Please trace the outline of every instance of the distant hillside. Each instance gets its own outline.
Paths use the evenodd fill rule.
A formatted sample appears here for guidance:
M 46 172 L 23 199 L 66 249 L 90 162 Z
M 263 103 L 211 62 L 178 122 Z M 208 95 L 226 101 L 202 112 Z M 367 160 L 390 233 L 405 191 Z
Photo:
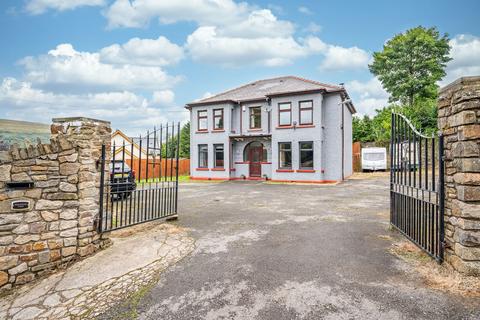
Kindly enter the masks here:
M 44 142 L 48 142 L 50 138 L 50 126 L 46 124 L 32 122 L 20 121 L 12 120 L 0 119 L 0 151 L 4 151 L 9 149 L 10 145 L 17 143 L 21 146 L 25 145 L 25 141 L 28 141 L 32 143 L 36 143 L 38 137 Z

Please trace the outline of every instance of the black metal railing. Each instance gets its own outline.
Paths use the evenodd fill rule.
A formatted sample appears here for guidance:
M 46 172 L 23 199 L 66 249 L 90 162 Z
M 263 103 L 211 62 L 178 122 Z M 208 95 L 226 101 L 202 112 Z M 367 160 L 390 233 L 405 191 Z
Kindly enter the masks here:
M 107 154 L 107 146 L 103 144 L 100 163 L 101 170 L 100 193 L 100 211 L 97 225 L 100 232 L 110 231 L 154 220 L 173 216 L 177 214 L 178 191 L 179 142 L 180 124 L 171 123 L 154 130 L 142 137 L 136 138 L 130 138 L 124 137 L 120 145 L 113 143 L 110 150 L 111 154 Z
M 390 221 L 392 225 L 409 239 L 438 261 L 443 261 L 444 243 L 444 180 L 443 135 L 429 137 L 418 132 L 406 117 L 397 113 L 392 113 L 391 127 L 390 192 L 391 201 L 390 208 Z

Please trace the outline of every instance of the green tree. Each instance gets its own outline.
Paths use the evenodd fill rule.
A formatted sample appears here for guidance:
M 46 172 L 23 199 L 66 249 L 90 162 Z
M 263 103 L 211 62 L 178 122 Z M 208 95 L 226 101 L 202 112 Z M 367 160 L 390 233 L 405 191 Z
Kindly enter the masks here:
M 396 101 L 413 108 L 416 98 L 425 99 L 436 99 L 438 88 L 437 82 L 446 75 L 445 71 L 446 63 L 452 59 L 449 56 L 450 48 L 448 34 L 440 36 L 439 32 L 435 27 L 431 28 L 425 28 L 420 26 L 396 35 L 385 44 L 382 51 L 373 53 L 373 63 L 369 65 L 370 71 L 379 78 L 383 86 L 391 95 L 391 102 Z
M 372 133 L 372 121 L 366 114 L 363 118 L 357 117 L 353 117 L 352 121 L 353 131 L 353 141 L 355 142 L 359 141 L 360 142 L 369 142 L 374 140 Z
M 187 122 L 182 128 L 180 132 L 180 157 L 183 158 L 190 158 L 190 122 Z

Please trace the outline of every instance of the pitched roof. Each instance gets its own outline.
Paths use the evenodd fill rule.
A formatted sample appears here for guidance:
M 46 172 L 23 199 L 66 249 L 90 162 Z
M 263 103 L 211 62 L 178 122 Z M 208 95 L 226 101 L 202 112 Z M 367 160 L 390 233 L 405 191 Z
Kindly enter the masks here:
M 283 76 L 274 78 L 255 81 L 227 91 L 218 94 L 211 97 L 206 98 L 187 104 L 188 105 L 203 104 L 212 102 L 229 101 L 233 101 L 238 102 L 251 100 L 264 99 L 270 96 L 280 95 L 290 93 L 314 91 L 319 90 L 323 90 L 327 92 L 334 92 L 345 91 L 345 89 L 341 86 L 323 83 L 298 77 L 294 76 Z

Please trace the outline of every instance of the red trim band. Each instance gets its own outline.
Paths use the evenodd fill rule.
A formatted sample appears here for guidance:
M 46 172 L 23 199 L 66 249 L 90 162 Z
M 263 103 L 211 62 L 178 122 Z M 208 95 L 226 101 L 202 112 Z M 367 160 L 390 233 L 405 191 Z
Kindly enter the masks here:
M 304 183 L 321 184 L 330 184 L 337 183 L 340 181 L 332 180 L 281 180 L 273 179 L 269 181 L 275 182 L 294 183 Z
M 249 161 L 246 161 L 242 162 L 235 162 L 235 164 L 250 164 L 250 162 Z
M 261 162 L 261 164 L 271 164 L 271 162 Z
M 206 180 L 223 181 L 227 181 L 230 179 L 228 178 L 211 177 L 196 177 L 190 176 L 190 180 L 201 180 L 206 181 Z

